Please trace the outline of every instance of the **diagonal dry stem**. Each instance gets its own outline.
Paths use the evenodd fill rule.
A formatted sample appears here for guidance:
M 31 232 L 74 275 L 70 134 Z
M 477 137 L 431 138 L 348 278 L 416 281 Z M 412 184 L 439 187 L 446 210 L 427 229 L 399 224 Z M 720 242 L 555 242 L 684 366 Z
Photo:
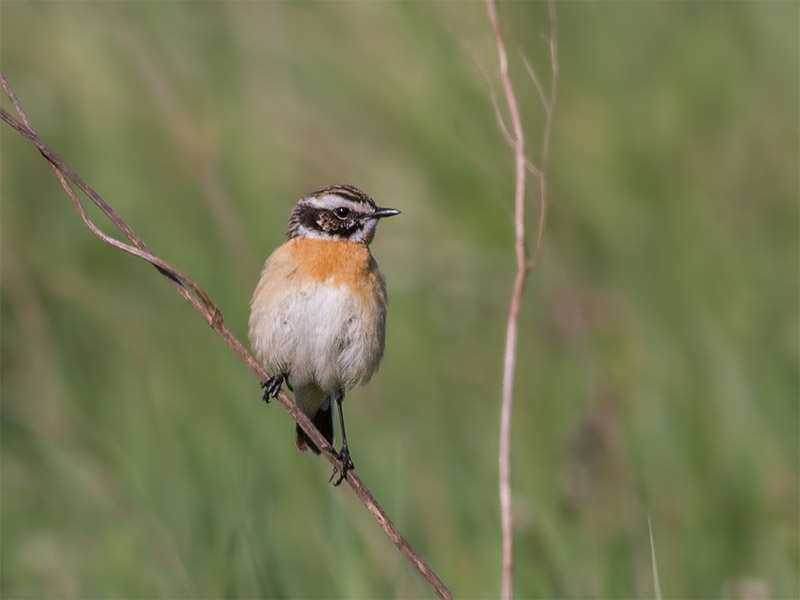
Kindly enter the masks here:
M 176 290 L 208 323 L 262 382 L 270 376 L 246 348 L 225 325 L 220 311 L 198 284 L 170 264 L 150 252 L 146 245 L 120 216 L 82 178 L 39 138 L 5 77 L 0 72 L 0 84 L 20 117 L 20 121 L 0 107 L 0 118 L 24 137 L 31 141 L 48 162 L 88 228 L 104 243 L 148 261 L 161 273 Z M 346 480 L 398 549 L 429 584 L 439 598 L 452 598 L 451 593 L 429 566 L 416 554 L 368 489 L 354 472 L 349 471 Z M 287 394 L 282 391 L 277 400 L 308 435 L 334 467 L 341 469 L 341 464 L 334 450 Z M 72 184 L 81 190 L 105 215 L 131 243 L 125 243 L 103 232 L 91 218 L 73 189 Z

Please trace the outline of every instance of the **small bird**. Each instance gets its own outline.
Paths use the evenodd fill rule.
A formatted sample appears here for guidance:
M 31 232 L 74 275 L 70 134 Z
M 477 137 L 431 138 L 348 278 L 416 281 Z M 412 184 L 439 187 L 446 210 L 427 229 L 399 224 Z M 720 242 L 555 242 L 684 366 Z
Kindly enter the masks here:
M 332 446 L 334 439 L 332 400 L 337 404 L 342 435 L 342 446 L 338 455 L 343 469 L 334 485 L 338 485 L 354 467 L 347 444 L 342 407 L 346 389 L 367 383 L 377 369 L 384 353 L 387 296 L 385 281 L 369 249 L 379 219 L 400 214 L 398 210 L 378 207 L 366 193 L 351 185 L 332 185 L 320 189 L 300 199 L 291 213 L 286 242 L 274 251 L 266 261 L 252 299 L 249 323 L 249 338 L 256 357 L 273 375 L 262 383 L 264 401 L 277 396 L 284 382 L 294 392 L 295 402 Z M 297 424 L 295 442 L 301 451 L 321 452 Z M 334 469 L 331 481 L 339 469 Z

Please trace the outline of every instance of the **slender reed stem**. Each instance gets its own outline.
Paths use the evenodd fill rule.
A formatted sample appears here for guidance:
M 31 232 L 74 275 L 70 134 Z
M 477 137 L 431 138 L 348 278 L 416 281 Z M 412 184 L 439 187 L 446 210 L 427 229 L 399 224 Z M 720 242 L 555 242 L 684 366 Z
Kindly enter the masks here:
M 504 134 L 513 147 L 515 169 L 514 218 L 516 270 L 509 306 L 504 354 L 498 455 L 499 467 L 499 492 L 502 544 L 501 599 L 510 600 L 513 596 L 513 526 L 511 472 L 511 431 L 513 410 L 518 324 L 521 303 L 528 273 L 535 265 L 540 253 L 547 208 L 547 185 L 545 171 L 549 150 L 557 86 L 558 68 L 555 37 L 555 12 L 553 0 L 549 0 L 550 30 L 549 44 L 551 71 L 550 99 L 546 98 L 539 80 L 534 71 L 527 63 L 528 71 L 541 98 L 545 109 L 545 121 L 539 165 L 533 165 L 526 157 L 524 136 L 518 103 L 508 71 L 508 58 L 502 33 L 498 21 L 495 0 L 486 0 L 488 16 L 496 40 L 499 62 L 499 75 L 511 121 L 511 133 L 506 129 L 501 116 L 497 115 Z M 533 257 L 529 259 L 526 248 L 525 213 L 526 173 L 529 168 L 539 182 L 539 216 Z

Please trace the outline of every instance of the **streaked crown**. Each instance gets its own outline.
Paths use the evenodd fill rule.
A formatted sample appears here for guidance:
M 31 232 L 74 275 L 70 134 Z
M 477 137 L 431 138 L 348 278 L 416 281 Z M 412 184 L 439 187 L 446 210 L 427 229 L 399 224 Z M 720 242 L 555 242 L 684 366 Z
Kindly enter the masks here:
M 286 237 L 291 240 L 298 237 L 359 242 L 369 244 L 373 239 L 378 219 L 399 214 L 398 210 L 378 207 L 371 197 L 356 187 L 349 185 L 332 185 L 320 189 L 301 199 L 292 212 Z

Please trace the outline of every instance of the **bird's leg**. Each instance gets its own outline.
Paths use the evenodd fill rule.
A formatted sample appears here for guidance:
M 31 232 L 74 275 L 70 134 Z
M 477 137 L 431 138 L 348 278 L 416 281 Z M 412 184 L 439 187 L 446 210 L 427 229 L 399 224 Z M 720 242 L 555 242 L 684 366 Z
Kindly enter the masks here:
M 335 393 L 335 399 L 337 404 L 342 435 L 342 445 L 341 450 L 337 453 L 337 457 L 340 461 L 342 465 L 342 469 L 340 473 L 338 467 L 335 467 L 328 482 L 331 482 L 338 475 L 338 479 L 332 484 L 337 487 L 346 477 L 348 471 L 354 470 L 354 464 L 350 456 L 346 435 L 342 405 L 344 398 L 344 393 L 342 389 Z
M 261 388 L 265 389 L 263 396 L 263 400 L 267 403 L 269 403 L 271 398 L 276 398 L 281 390 L 282 385 L 286 380 L 288 385 L 288 373 L 278 373 L 268 378 L 261 383 Z

